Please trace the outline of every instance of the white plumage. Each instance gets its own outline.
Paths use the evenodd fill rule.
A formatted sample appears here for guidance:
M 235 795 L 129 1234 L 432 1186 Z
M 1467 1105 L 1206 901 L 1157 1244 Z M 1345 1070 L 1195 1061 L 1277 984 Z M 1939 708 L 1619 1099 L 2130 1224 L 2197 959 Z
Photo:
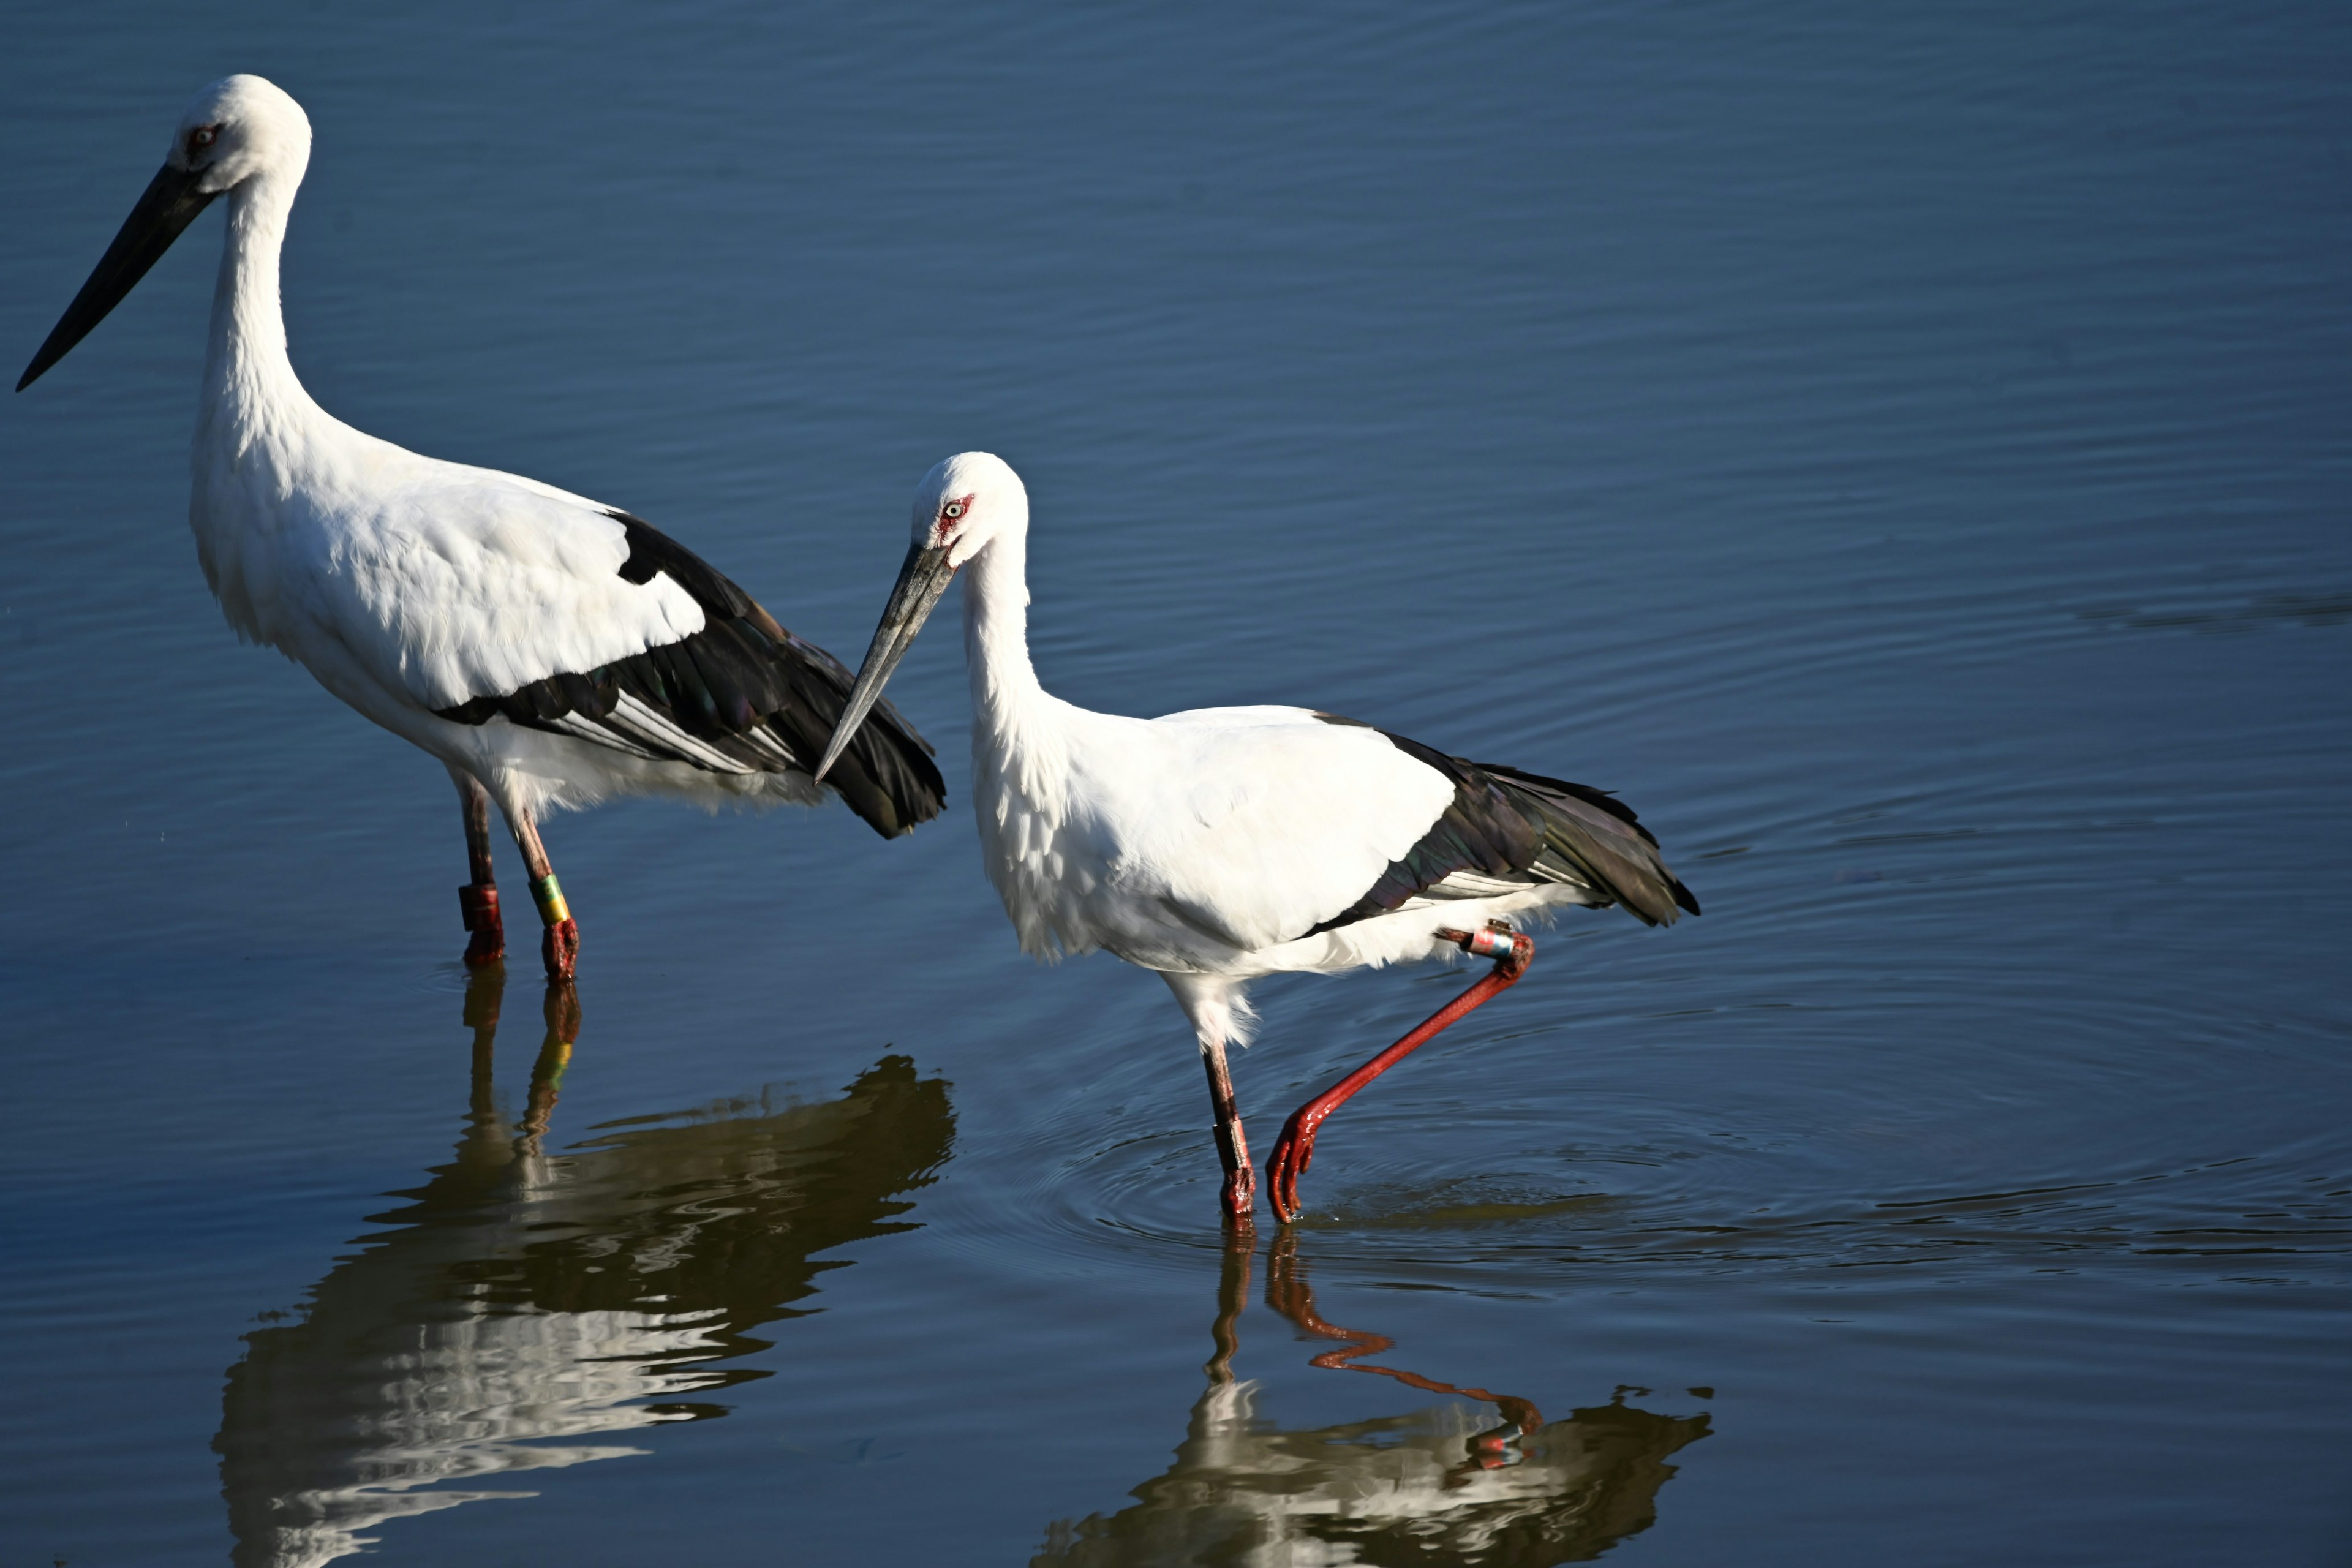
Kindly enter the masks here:
M 1512 981 L 1531 950 L 1523 937 L 1470 937 L 1491 922 L 1560 906 L 1620 904 L 1653 925 L 1697 908 L 1629 811 L 1598 790 L 1444 755 L 1372 728 L 1304 709 L 1270 706 L 1197 710 L 1150 721 L 1088 711 L 1050 695 L 1038 682 L 1025 645 L 1027 495 L 1016 473 L 993 455 L 968 452 L 942 462 L 917 487 L 911 550 L 832 747 L 843 747 L 951 577 L 965 576 L 965 635 L 973 704 L 974 803 L 987 868 L 1027 952 L 1042 960 L 1102 949 L 1163 975 L 1192 1021 L 1207 1061 L 1234 1214 L 1247 1214 L 1247 1172 L 1223 1058 L 1226 1046 L 1247 1039 L 1246 981 L 1278 971 L 1328 973 L 1470 951 L 1509 959 Z M 1335 1099 L 1285 1143 L 1302 1163 Z M 1288 1214 L 1287 1183 L 1276 1180 L 1276 1210 Z
M 807 763 L 841 710 L 848 673 L 822 650 L 792 637 L 735 585 L 637 518 L 529 479 L 425 458 L 343 425 L 311 400 L 290 367 L 279 303 L 278 262 L 289 216 L 310 156 L 310 124 L 295 100 L 262 78 L 236 75 L 206 89 L 184 115 L 165 165 L 19 384 L 30 384 L 92 329 L 212 199 L 227 197 L 227 232 L 213 311 L 194 456 L 191 519 L 202 565 L 228 620 L 243 637 L 282 650 L 350 706 L 445 762 L 465 799 L 475 876 L 463 895 L 476 963 L 497 957 L 503 940 L 483 831 L 485 791 L 506 816 L 535 880 L 551 972 L 568 975 L 577 935 L 533 826 L 540 814 L 624 794 L 662 793 L 709 803 L 821 800 Z M 943 793 L 920 738 L 894 718 L 837 787 L 877 830 L 892 836 L 937 813 Z

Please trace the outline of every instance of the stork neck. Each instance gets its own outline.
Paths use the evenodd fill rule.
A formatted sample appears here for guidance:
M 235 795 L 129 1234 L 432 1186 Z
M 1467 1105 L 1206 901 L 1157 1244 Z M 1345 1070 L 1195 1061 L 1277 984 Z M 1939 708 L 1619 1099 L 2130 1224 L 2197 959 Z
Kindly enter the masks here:
M 206 420 L 223 414 L 247 437 L 256 424 L 306 413 L 315 408 L 293 371 L 288 353 L 279 289 L 279 263 L 285 230 L 300 173 L 270 172 L 258 174 L 236 188 L 229 196 L 226 243 L 213 307 L 205 375 Z
M 967 658 L 976 723 L 1000 743 L 1009 742 L 1045 700 L 1026 646 L 1025 534 L 1016 529 L 996 537 L 974 557 L 965 571 L 964 604 Z

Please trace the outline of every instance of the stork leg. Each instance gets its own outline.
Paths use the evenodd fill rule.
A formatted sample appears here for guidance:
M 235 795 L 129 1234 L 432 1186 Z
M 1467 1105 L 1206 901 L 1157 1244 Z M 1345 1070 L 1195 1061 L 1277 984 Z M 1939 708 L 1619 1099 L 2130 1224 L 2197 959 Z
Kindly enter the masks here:
M 1319 1095 L 1301 1105 L 1287 1120 L 1267 1161 L 1269 1200 L 1278 1217 L 1287 1224 L 1299 1215 L 1297 1179 L 1310 1165 L 1315 1140 L 1321 1123 L 1355 1094 L 1429 1039 L 1517 981 L 1533 958 L 1532 940 L 1498 925 L 1474 933 L 1443 930 L 1435 933 L 1476 956 L 1494 957 L 1495 968 L 1428 1019 Z
M 509 815 L 510 826 L 530 877 L 531 891 L 544 926 L 542 957 L 551 981 L 569 981 L 573 977 L 580 935 L 528 810 L 518 810 Z
M 1202 1043 L 1202 1052 L 1213 1104 L 1214 1137 L 1224 1173 L 1221 1199 L 1228 1225 L 1244 1228 L 1254 1226 L 1255 1177 L 1237 1106 L 1223 1039 Z
M 458 889 L 464 928 L 471 934 L 463 959 L 469 968 L 482 968 L 503 958 L 505 942 L 494 877 L 488 819 L 490 802 L 488 793 L 472 775 L 450 769 L 461 798 L 471 879 Z

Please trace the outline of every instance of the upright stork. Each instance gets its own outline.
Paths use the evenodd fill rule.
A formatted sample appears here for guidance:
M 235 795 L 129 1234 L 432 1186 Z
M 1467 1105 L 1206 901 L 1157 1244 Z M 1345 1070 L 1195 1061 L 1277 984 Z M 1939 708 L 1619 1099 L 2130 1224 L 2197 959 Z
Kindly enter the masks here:
M 1209 1080 L 1226 1214 L 1244 1224 L 1254 1210 L 1255 1180 L 1226 1061 L 1227 1046 L 1245 1042 L 1254 1018 L 1244 994 L 1248 980 L 1276 972 L 1328 973 L 1464 952 L 1495 961 L 1493 971 L 1415 1029 L 1292 1114 L 1267 1161 L 1270 1203 L 1285 1222 L 1298 1215 L 1297 1185 L 1322 1121 L 1375 1077 L 1521 975 L 1534 945 L 1507 917 L 1561 905 L 1618 906 L 1650 926 L 1699 909 L 1630 809 L 1601 791 L 1499 765 L 1475 763 L 1350 720 L 1300 708 L 1262 706 L 1187 710 L 1150 721 L 1086 711 L 1043 690 L 1025 646 L 1027 496 L 1018 475 L 996 456 L 967 452 L 938 464 L 916 489 L 912 542 L 844 715 L 816 771 L 823 779 L 953 577 L 966 569 L 965 636 L 973 708 L 974 802 L 987 868 L 1027 952 L 1041 959 L 1102 949 L 1162 975 L 1195 1028 Z
M 821 802 L 809 763 L 844 712 L 851 678 L 837 659 L 790 633 L 730 579 L 635 515 L 519 476 L 431 459 L 352 429 L 321 410 L 297 379 L 289 359 L 278 286 L 282 239 L 312 142 L 308 116 L 289 95 L 259 76 L 233 75 L 201 91 L 177 127 L 164 164 L 24 374 L 19 392 L 56 363 L 111 310 L 208 204 L 227 196 L 226 240 L 216 286 L 194 445 L 191 520 L 201 563 L 228 620 L 243 637 L 280 649 L 359 712 L 443 761 L 461 795 L 471 875 L 459 892 L 470 965 L 499 960 L 505 943 L 490 856 L 488 807 L 497 803 L 524 858 L 544 930 L 542 955 L 551 977 L 572 975 L 579 934 L 536 828 L 542 813 L 620 795 L 658 793 L 705 802 Z M 927 742 L 893 712 L 862 738 L 831 785 L 877 833 L 894 837 L 939 814 L 945 794 Z

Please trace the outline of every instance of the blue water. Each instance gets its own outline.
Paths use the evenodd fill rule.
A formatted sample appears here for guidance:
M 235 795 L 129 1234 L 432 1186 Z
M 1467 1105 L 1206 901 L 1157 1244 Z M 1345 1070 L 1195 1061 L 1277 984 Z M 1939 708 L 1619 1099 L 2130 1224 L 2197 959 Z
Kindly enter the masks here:
M 451 891 L 466 868 L 442 771 L 225 630 L 184 531 L 186 451 L 219 229 L 209 216 L 71 358 L 0 410 L 0 635 L 12 720 L 0 763 L 0 1563 L 320 1563 L 359 1547 L 403 1563 L 2339 1563 L 2352 1554 L 2352 988 L 2345 981 L 2352 766 L 2352 20 L 2337 7 L 1748 7 L 1248 12 L 585 5 L 562 13 L 135 5 L 12 15 L 0 69 L 10 221 L 0 232 L 0 344 L 29 357 L 152 170 L 187 96 L 230 69 L 264 72 L 304 101 L 319 138 L 285 261 L 295 363 L 331 411 L 418 450 L 527 473 L 646 514 L 845 657 L 863 648 L 901 552 L 908 487 L 948 451 L 998 450 L 1029 480 L 1037 662 L 1061 695 L 1122 712 L 1268 700 L 1312 703 L 1462 752 L 1622 790 L 1708 910 L 1664 933 L 1610 915 L 1563 921 L 1526 981 L 1354 1102 L 1324 1136 L 1296 1234 L 1224 1248 L 1198 1067 L 1164 986 L 1105 957 L 1042 971 L 1021 958 L 977 861 L 958 640 L 919 642 L 892 694 L 939 744 L 955 805 L 912 840 L 883 844 L 842 811 L 738 818 L 635 803 L 555 823 L 549 842 L 584 928 L 578 1016 L 547 1018 L 530 966 L 467 987 Z M 1412 972 L 1270 983 L 1238 1087 L 1257 1130 L 1449 995 L 1456 975 Z

